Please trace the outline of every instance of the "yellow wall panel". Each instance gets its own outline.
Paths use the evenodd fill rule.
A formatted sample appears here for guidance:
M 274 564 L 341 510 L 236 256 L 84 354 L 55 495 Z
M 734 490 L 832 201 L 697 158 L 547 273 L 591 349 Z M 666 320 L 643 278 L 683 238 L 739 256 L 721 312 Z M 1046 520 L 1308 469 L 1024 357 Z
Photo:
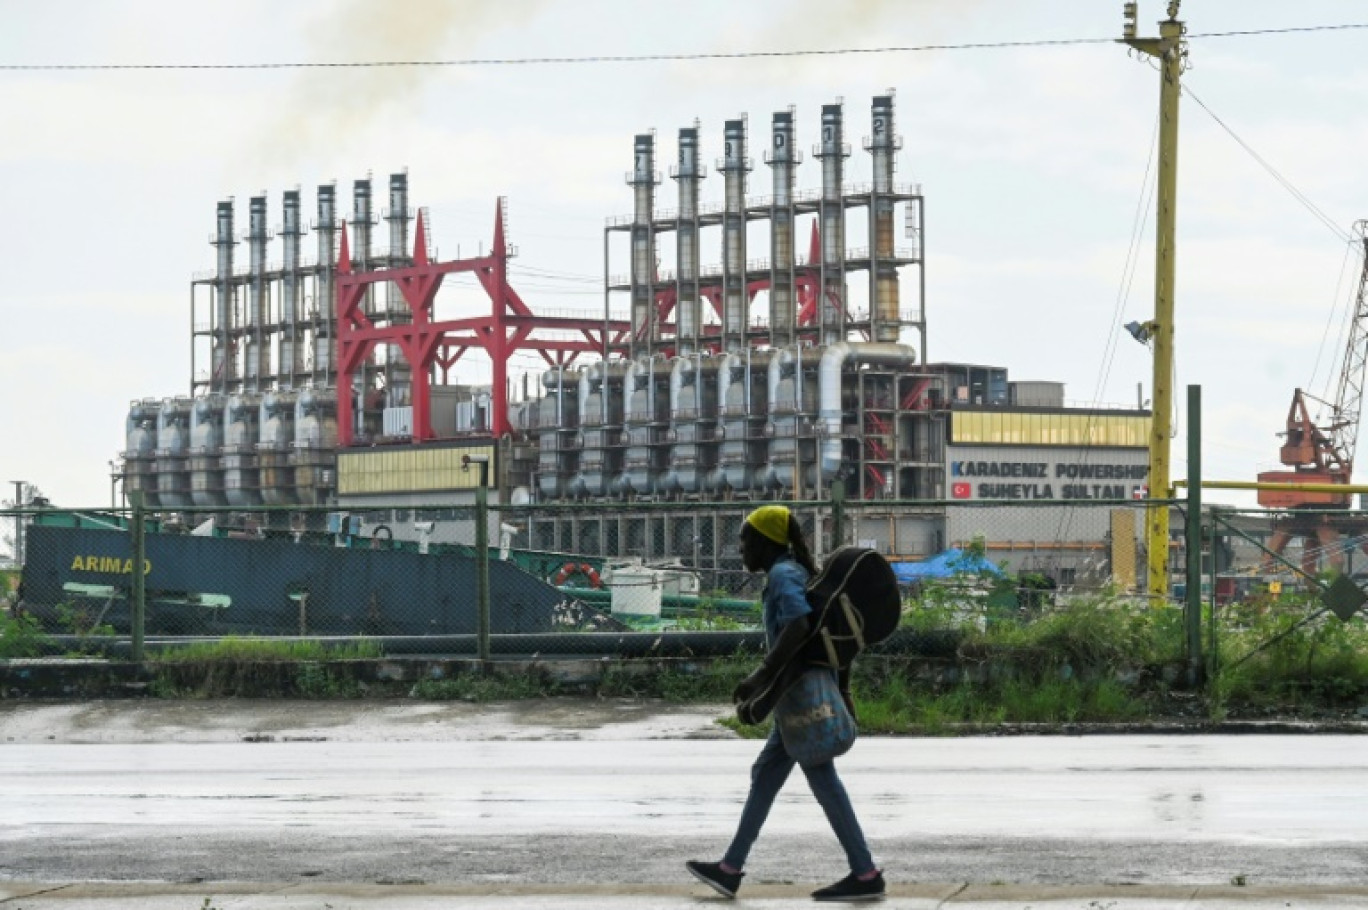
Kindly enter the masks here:
M 462 460 L 465 455 L 483 454 L 494 460 L 494 446 L 482 446 L 402 449 L 381 452 L 367 451 L 338 453 L 338 492 L 343 495 L 427 492 L 476 488 L 479 480 L 479 469 L 473 467 L 468 471 L 462 471 Z
M 956 444 L 1072 446 L 1146 446 L 1150 428 L 1150 417 L 1135 415 L 1044 414 L 1013 412 L 951 412 L 951 439 Z

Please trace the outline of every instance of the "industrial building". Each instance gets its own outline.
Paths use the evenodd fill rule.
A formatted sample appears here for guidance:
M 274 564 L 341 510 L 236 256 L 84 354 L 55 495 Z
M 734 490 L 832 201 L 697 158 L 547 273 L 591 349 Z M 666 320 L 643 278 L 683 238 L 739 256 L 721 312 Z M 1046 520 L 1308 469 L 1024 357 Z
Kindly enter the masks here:
M 1116 577 L 1133 584 L 1138 511 L 1082 506 L 1144 495 L 1148 411 L 1067 408 L 1062 383 L 1011 380 L 1005 367 L 928 361 L 923 195 L 919 186 L 898 183 L 894 94 L 875 96 L 869 110 L 868 181 L 850 181 L 844 104 L 823 105 L 817 124 L 818 189 L 799 191 L 800 123 L 795 109 L 773 113 L 763 155 L 769 174 L 768 195 L 752 193 L 749 120 L 726 120 L 721 133 L 721 203 L 703 203 L 705 137 L 697 124 L 679 130 L 670 176 L 677 187 L 674 210 L 659 209 L 657 134 L 636 135 L 628 178 L 634 210 L 604 226 L 604 310 L 582 316 L 540 316 L 509 281 L 504 206 L 497 207 L 491 251 L 475 259 L 433 262 L 425 216 L 409 209 L 407 174 L 390 176 L 385 252 L 375 251 L 370 178 L 354 182 L 351 223 L 340 222 L 334 185 L 317 189 L 316 259 L 304 259 L 300 193 L 283 194 L 280 261 L 270 262 L 267 199 L 255 196 L 249 203 L 248 267 L 237 268 L 233 201 L 218 203 L 215 271 L 193 281 L 190 396 L 136 401 L 128 411 L 124 486 L 161 511 L 317 504 L 359 516 L 359 531 L 383 521 L 396 536 L 462 539 L 469 525 L 443 519 L 441 509 L 469 503 L 478 476 L 462 469 L 463 454 L 492 455 L 494 501 L 519 508 L 513 546 L 586 555 L 677 559 L 701 569 L 731 565 L 741 518 L 756 500 L 824 501 L 838 480 L 853 503 L 850 538 L 910 560 L 976 537 L 1015 568 L 1048 568 L 1067 582 Z M 438 322 L 431 304 L 444 274 L 473 272 L 491 299 L 491 314 Z M 493 382 L 485 388 L 449 384 L 450 366 L 475 346 L 489 352 Z M 537 351 L 548 365 L 535 383 L 509 381 L 508 356 L 518 349 Z M 767 257 L 747 248 L 768 229 Z M 1034 509 L 988 505 L 999 500 L 1035 502 Z M 721 252 L 716 266 L 704 262 L 708 248 Z

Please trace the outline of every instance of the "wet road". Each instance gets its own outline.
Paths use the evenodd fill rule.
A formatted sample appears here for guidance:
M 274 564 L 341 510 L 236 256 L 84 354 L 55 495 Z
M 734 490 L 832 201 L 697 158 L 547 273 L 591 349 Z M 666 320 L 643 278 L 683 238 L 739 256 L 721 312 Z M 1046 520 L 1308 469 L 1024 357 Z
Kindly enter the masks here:
M 287 706 L 238 702 L 149 717 L 132 706 L 0 710 L 0 878 L 31 880 L 458 882 L 478 884 L 670 883 L 680 881 L 682 859 L 719 855 L 736 821 L 757 743 L 734 739 L 711 723 L 718 710 L 657 712 L 641 705 L 567 702 L 483 709 L 466 706 Z M 1223 884 L 1240 875 L 1251 884 L 1357 883 L 1368 876 L 1368 740 L 1350 736 L 1101 736 L 1084 738 L 863 739 L 839 764 L 876 854 L 894 880 L 932 882 Z M 843 875 L 838 847 L 797 774 L 781 796 L 751 863 L 751 881 L 816 883 Z

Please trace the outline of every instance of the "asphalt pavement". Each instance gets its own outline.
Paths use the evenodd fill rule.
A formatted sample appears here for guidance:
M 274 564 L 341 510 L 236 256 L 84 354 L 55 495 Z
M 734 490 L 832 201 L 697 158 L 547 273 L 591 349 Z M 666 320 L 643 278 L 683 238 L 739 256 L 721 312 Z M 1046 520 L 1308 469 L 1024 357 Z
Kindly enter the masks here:
M 556 699 L 503 705 L 397 702 L 105 702 L 73 704 L 0 703 L 0 908 L 329 908 L 682 907 L 722 903 L 684 873 L 683 860 L 720 856 L 739 812 L 757 743 L 738 739 L 715 723 L 723 706 L 681 708 L 642 702 Z M 867 737 L 838 764 L 890 884 L 889 906 L 1001 908 L 1368 907 L 1368 756 L 1358 736 L 1198 736 L 983 737 L 951 739 Z M 844 875 L 839 848 L 797 774 L 781 796 L 752 857 L 738 907 L 808 906 L 807 892 Z

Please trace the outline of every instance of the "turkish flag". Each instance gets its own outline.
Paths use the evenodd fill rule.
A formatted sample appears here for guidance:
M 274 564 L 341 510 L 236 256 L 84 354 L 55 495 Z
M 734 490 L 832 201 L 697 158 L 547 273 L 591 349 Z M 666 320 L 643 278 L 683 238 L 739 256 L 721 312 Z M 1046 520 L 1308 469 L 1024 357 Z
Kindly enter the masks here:
M 971 498 L 972 492 L 972 485 L 969 483 L 954 483 L 952 486 L 952 497 L 956 499 L 966 499 Z

